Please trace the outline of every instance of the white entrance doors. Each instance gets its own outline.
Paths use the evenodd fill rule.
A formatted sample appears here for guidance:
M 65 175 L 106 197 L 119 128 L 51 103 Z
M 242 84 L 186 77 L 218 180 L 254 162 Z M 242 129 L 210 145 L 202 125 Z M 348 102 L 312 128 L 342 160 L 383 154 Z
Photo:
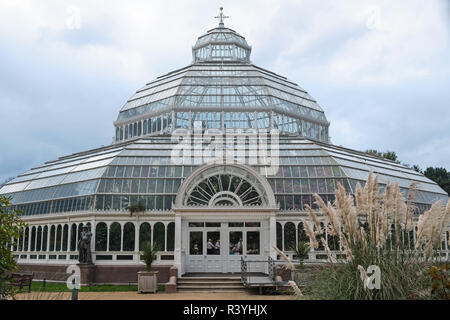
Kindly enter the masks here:
M 261 222 L 212 222 L 214 221 L 204 222 L 192 221 L 187 223 L 187 230 L 185 239 L 187 246 L 185 265 L 186 272 L 201 272 L 220 273 L 241 272 L 241 257 L 247 260 L 256 261 L 267 260 L 264 248 L 265 243 L 268 239 L 267 235 L 262 231 L 268 228 L 262 228 Z M 249 272 L 264 272 L 266 265 L 265 263 L 251 262 Z

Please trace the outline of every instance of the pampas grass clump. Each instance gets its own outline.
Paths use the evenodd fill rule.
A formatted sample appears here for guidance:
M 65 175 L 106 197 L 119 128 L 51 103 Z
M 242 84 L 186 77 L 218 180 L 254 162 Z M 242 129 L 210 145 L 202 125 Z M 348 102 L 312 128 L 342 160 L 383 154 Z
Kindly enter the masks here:
M 324 202 L 320 196 L 314 195 L 315 201 L 319 208 L 317 212 L 306 206 L 310 219 L 314 223 L 316 231 L 313 231 L 304 220 L 303 226 L 313 248 L 318 248 L 318 235 L 330 260 L 330 266 L 318 279 L 314 285 L 315 296 L 325 299 L 419 299 L 429 297 L 429 287 L 428 265 L 436 255 L 432 254 L 441 244 L 441 236 L 448 226 L 450 217 L 450 200 L 445 207 L 441 201 L 436 202 L 429 210 L 419 217 L 416 243 L 410 243 L 410 233 L 413 228 L 413 214 L 416 209 L 413 203 L 417 185 L 412 183 L 406 201 L 397 182 L 393 185 L 388 183 L 383 192 L 379 193 L 377 178 L 370 173 L 364 188 L 357 184 L 355 196 L 346 193 L 341 184 L 336 191 L 336 199 L 333 204 Z M 325 217 L 328 235 L 338 237 L 342 248 L 346 255 L 348 262 L 339 264 L 334 263 L 317 214 L 321 213 Z M 367 281 L 366 269 L 370 266 L 378 266 L 381 271 L 381 282 L 380 289 L 369 289 L 364 285 Z

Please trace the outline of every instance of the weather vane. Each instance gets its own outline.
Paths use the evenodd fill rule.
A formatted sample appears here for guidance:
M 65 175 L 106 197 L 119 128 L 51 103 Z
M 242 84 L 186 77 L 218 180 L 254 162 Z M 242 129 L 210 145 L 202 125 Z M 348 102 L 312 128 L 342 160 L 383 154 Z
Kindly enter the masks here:
M 219 19 L 220 19 L 220 21 L 219 26 L 223 26 L 224 24 L 224 19 L 230 18 L 228 17 L 230 16 L 225 16 L 223 13 L 223 7 L 220 7 L 220 14 L 214 18 Z

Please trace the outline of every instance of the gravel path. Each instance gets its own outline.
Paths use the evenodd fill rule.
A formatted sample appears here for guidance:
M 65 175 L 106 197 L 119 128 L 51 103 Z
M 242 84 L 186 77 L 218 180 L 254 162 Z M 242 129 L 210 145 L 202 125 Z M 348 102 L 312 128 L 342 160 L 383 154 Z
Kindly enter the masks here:
M 79 300 L 292 300 L 296 297 L 289 295 L 257 295 L 245 293 L 182 293 L 167 294 L 163 293 L 153 294 L 139 294 L 136 292 L 81 292 L 79 295 Z M 33 292 L 31 293 L 24 293 L 16 295 L 17 300 L 71 300 L 71 293 L 43 293 Z

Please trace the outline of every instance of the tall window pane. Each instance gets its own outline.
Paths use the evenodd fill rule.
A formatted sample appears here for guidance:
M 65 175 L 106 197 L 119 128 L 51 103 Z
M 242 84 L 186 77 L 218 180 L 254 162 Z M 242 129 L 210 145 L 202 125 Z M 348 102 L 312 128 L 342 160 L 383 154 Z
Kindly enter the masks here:
M 47 246 L 48 230 L 48 226 L 44 226 L 43 231 L 42 247 L 42 251 L 47 251 Z
M 175 232 L 175 224 L 176 223 L 172 222 L 168 224 L 167 231 L 167 251 L 172 251 L 174 250 Z
M 281 250 L 283 249 L 282 244 L 282 226 L 278 221 L 276 224 L 276 232 L 277 248 L 279 248 Z
M 70 251 L 76 251 L 76 247 L 77 233 L 77 228 L 76 224 L 72 224 L 71 229 L 71 234 L 70 247 Z
M 56 234 L 55 251 L 59 251 L 61 250 L 62 238 L 62 226 L 60 225 L 58 225 Z
M 96 225 L 95 238 L 95 250 L 98 251 L 106 251 L 107 249 L 107 227 L 106 223 L 101 222 Z
M 62 251 L 67 251 L 68 247 L 68 228 L 69 228 L 67 224 L 65 226 L 64 224 L 63 232 L 62 249 Z
M 30 247 L 30 251 L 35 251 L 36 234 L 36 227 L 33 226 L 31 230 L 31 234 Z
M 123 240 L 123 251 L 134 251 L 135 249 L 135 228 L 133 223 L 126 223 L 124 227 Z
M 110 226 L 109 237 L 109 251 L 120 251 L 121 241 L 121 227 L 119 223 L 115 222 Z
M 154 235 L 153 242 L 156 247 L 158 251 L 164 251 L 165 245 L 165 228 L 163 223 L 159 222 L 154 225 Z
M 152 242 L 151 241 L 151 227 L 149 223 L 143 223 L 140 225 L 139 234 L 139 250 L 142 250 L 143 244 L 148 241 Z
M 287 222 L 284 227 L 284 250 L 295 250 L 296 246 L 296 229 L 294 223 L 290 222 Z
M 41 251 L 42 235 L 42 228 L 40 225 L 37 230 L 36 245 L 36 251 Z
M 50 251 L 54 251 L 55 249 L 55 243 L 56 229 L 54 225 L 52 225 L 50 231 Z

